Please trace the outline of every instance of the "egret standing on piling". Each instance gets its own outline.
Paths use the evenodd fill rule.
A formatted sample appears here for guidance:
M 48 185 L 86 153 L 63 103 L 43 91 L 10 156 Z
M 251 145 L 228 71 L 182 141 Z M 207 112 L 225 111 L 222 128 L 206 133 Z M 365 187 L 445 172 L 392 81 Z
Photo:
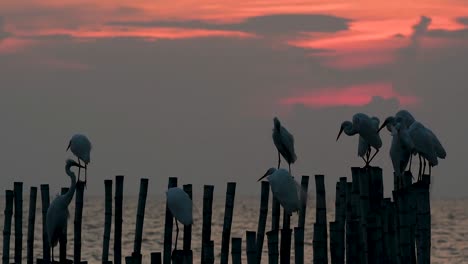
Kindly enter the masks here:
M 280 153 L 288 163 L 289 169 L 289 173 L 291 173 L 291 169 L 290 165 L 296 161 L 297 159 L 294 148 L 294 139 L 293 137 L 286 128 L 282 126 L 278 118 L 276 116 L 273 121 L 274 121 L 274 126 L 272 135 L 273 141 L 278 151 L 278 170 L 280 167 L 281 160 Z
M 176 187 L 168 189 L 166 193 L 167 205 L 172 215 L 174 216 L 176 224 L 176 237 L 174 250 L 178 249 L 177 248 L 177 243 L 179 230 L 177 221 L 180 221 L 184 226 L 193 224 L 192 205 L 192 201 L 186 192 L 180 188 Z
M 69 158 L 66 162 L 65 170 L 67 174 L 71 179 L 71 184 L 69 190 L 65 194 L 57 196 L 52 202 L 49 207 L 47 212 L 46 219 L 46 224 L 48 240 L 50 246 L 52 251 L 52 262 L 53 260 L 53 249 L 57 244 L 59 240 L 62 236 L 66 236 L 66 225 L 69 215 L 68 207 L 74 195 L 76 187 L 76 178 L 75 174 L 71 171 L 71 167 L 75 166 L 79 168 L 83 168 L 83 166 L 70 159 Z
M 353 116 L 353 121 L 344 121 L 341 125 L 339 133 L 336 139 L 338 142 L 338 140 L 343 131 L 346 135 L 351 136 L 357 134 L 360 136 L 358 148 L 358 155 L 363 158 L 365 162 L 367 167 L 379 151 L 382 145 L 382 142 L 379 133 L 379 120 L 376 116 L 371 118 L 365 114 L 361 113 L 358 113 Z M 371 151 L 371 147 L 375 148 L 375 152 L 372 157 L 370 157 Z
M 67 149 L 67 151 L 70 149 L 72 153 L 76 156 L 78 160 L 78 164 L 82 165 L 80 161 L 83 161 L 84 165 L 85 173 L 85 178 L 84 182 L 86 185 L 87 175 L 87 166 L 90 162 L 90 152 L 92 148 L 91 142 L 90 141 L 85 135 L 81 134 L 77 134 L 73 135 L 69 142 Z M 79 169 L 78 174 L 78 182 L 80 179 L 80 173 L 81 169 Z
M 266 176 L 270 184 L 273 195 L 279 202 L 284 209 L 287 214 L 290 215 L 294 212 L 298 212 L 301 208 L 301 205 L 306 202 L 306 193 L 302 189 L 302 187 L 298 184 L 287 170 L 283 169 L 270 168 L 258 181 L 262 180 Z

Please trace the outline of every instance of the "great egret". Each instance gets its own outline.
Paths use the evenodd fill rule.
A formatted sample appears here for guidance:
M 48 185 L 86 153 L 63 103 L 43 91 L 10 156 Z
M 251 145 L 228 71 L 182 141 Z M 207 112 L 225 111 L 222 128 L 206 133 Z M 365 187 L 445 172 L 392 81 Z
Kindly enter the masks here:
M 71 184 L 69 190 L 65 194 L 58 196 L 53 200 L 48 209 L 46 217 L 46 224 L 48 239 L 52 252 L 52 262 L 53 260 L 53 249 L 57 244 L 59 240 L 62 236 L 66 235 L 66 229 L 65 229 L 69 214 L 68 210 L 68 206 L 73 198 L 76 186 L 76 178 L 75 174 L 71 171 L 71 167 L 75 166 L 79 168 L 83 166 L 70 159 L 69 158 L 66 162 L 65 170 L 67 174 L 71 179 Z
M 392 140 L 390 150 L 390 155 L 392 162 L 393 168 L 397 178 L 400 182 L 402 180 L 402 176 L 410 160 L 412 152 L 414 146 L 412 141 L 408 141 L 408 136 L 402 135 L 401 131 L 401 127 L 404 124 L 398 123 L 394 125 L 391 125 L 391 130 Z M 401 184 L 401 182 L 398 183 Z
M 270 184 L 273 195 L 279 202 L 282 206 L 287 214 L 290 215 L 294 212 L 298 212 L 300 209 L 302 204 L 306 202 L 306 193 L 302 189 L 300 185 L 298 184 L 287 170 L 283 169 L 270 168 L 258 181 L 262 180 L 266 176 Z
M 297 159 L 294 148 L 294 139 L 293 137 L 286 128 L 282 126 L 278 118 L 276 116 L 274 119 L 274 126 L 272 135 L 273 141 L 278 151 L 278 170 L 280 167 L 281 160 L 280 153 L 287 162 L 289 167 L 289 172 L 291 172 L 290 165 L 296 161 Z
M 361 113 L 358 113 L 353 116 L 353 121 L 344 121 L 341 125 L 339 133 L 336 140 L 338 140 L 343 131 L 346 135 L 351 136 L 357 134 L 360 136 L 359 140 L 358 151 L 358 155 L 363 158 L 367 167 L 379 151 L 383 143 L 382 142 L 379 133 L 378 134 L 380 120 L 376 117 L 371 118 L 365 114 Z M 371 146 L 376 150 L 373 156 L 369 159 L 371 151 Z
M 81 134 L 77 134 L 73 135 L 69 142 L 67 149 L 67 151 L 70 149 L 72 153 L 76 156 L 78 160 L 78 164 L 82 165 L 80 161 L 83 161 L 85 170 L 85 181 L 84 181 L 86 184 L 87 176 L 87 166 L 89 162 L 90 164 L 90 152 L 92 148 L 91 142 L 90 141 L 85 135 Z M 81 170 L 79 168 L 78 175 L 78 182 L 80 179 L 80 172 Z
M 175 246 L 174 250 L 178 249 L 177 248 L 177 243 L 179 230 L 177 221 L 179 221 L 184 225 L 191 225 L 193 222 L 192 205 L 192 201 L 186 192 L 180 188 L 176 187 L 168 189 L 166 193 L 167 205 L 170 211 L 174 217 L 176 221 L 176 235 Z

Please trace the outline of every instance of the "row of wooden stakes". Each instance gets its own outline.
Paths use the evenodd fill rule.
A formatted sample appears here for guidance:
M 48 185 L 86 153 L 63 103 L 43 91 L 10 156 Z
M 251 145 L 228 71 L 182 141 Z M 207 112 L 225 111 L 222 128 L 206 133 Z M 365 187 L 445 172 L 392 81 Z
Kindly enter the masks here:
M 324 175 L 315 175 L 316 191 L 316 221 L 313 225 L 313 241 L 312 245 L 313 263 L 322 264 L 328 263 L 328 238 L 330 238 L 330 253 L 331 263 L 430 263 L 430 222 L 429 177 L 425 174 L 422 182 L 411 184 L 411 173 L 405 173 L 403 179 L 396 179 L 392 199 L 383 197 L 382 170 L 376 166 L 363 168 L 352 168 L 352 182 L 347 182 L 347 177 L 342 177 L 336 184 L 335 221 L 327 223 Z M 262 252 L 265 235 L 267 239 L 268 255 L 268 264 L 289 264 L 291 260 L 292 236 L 294 231 L 294 264 L 304 264 L 304 234 L 307 204 L 304 204 L 299 213 L 297 226 L 292 229 L 290 217 L 284 213 L 282 226 L 280 230 L 280 203 L 272 197 L 271 230 L 265 232 L 269 206 L 269 183 L 265 180 L 261 185 L 260 210 L 257 231 L 246 231 L 246 249 L 247 263 L 252 264 L 262 263 Z M 102 263 L 113 263 L 118 264 L 122 263 L 123 176 L 115 176 L 114 235 L 113 262 L 109 260 L 109 252 L 113 209 L 112 204 L 112 180 L 105 180 L 105 222 L 102 247 Z M 3 264 L 10 264 L 10 239 L 13 211 L 14 215 L 15 238 L 14 263 L 22 263 L 22 210 L 23 182 L 14 182 L 14 190 L 6 190 L 5 194 L 6 200 L 3 239 Z M 191 247 L 192 226 L 183 226 L 183 249 L 172 252 L 173 217 L 166 206 L 163 252 L 151 252 L 151 263 L 194 263 Z M 242 263 L 242 237 L 231 237 L 236 184 L 230 181 L 227 186 L 221 247 L 220 264 L 228 264 L 230 254 L 234 264 Z M 214 243 L 211 237 L 212 209 L 214 186 L 205 184 L 203 196 L 203 216 L 200 263 L 214 263 Z M 81 260 L 81 235 L 84 185 L 78 182 L 75 200 L 74 239 L 73 260 L 66 260 L 66 250 L 67 238 L 60 239 L 59 256 L 59 263 L 88 263 Z M 141 249 L 148 184 L 148 178 L 140 180 L 140 187 L 135 232 L 134 249 L 130 256 L 124 257 L 127 264 L 142 263 Z M 27 264 L 34 264 L 34 234 L 37 188 L 31 186 L 29 209 L 27 247 Z M 42 259 L 38 258 L 37 263 L 51 263 L 50 248 L 48 244 L 45 223 L 46 215 L 49 204 L 49 186 L 45 184 L 40 186 L 42 202 L 43 250 Z M 306 193 L 308 189 L 309 176 L 301 176 L 301 186 Z M 177 187 L 177 178 L 171 177 L 167 188 Z M 192 184 L 182 185 L 185 190 L 192 199 Z M 62 188 L 62 193 L 66 192 L 68 188 Z M 396 184 L 403 182 L 402 186 Z

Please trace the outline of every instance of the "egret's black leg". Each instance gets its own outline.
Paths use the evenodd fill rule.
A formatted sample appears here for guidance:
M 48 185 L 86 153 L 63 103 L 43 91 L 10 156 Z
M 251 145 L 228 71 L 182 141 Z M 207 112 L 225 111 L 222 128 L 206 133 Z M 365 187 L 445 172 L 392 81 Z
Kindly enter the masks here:
M 422 173 L 420 180 L 422 180 L 422 176 L 423 175 L 424 175 L 425 174 L 426 166 L 426 160 L 427 159 L 423 158 L 423 163 L 424 161 L 423 165 L 424 163 L 423 168 L 423 174 Z
M 53 255 L 54 250 L 53 249 L 54 247 L 53 246 L 51 247 L 52 255 L 51 253 L 52 257 L 51 263 L 55 262 L 54 261 L 54 253 Z
M 86 188 L 87 176 L 87 163 L 85 163 L 85 169 L 84 167 L 85 171 L 85 176 L 84 185 Z
M 277 169 L 281 168 L 280 167 L 281 160 L 280 153 L 278 150 L 278 168 Z
M 376 149 L 376 151 L 369 161 L 369 163 L 372 161 L 379 151 L 379 149 Z
M 178 222 L 176 218 L 175 220 L 176 224 L 176 237 L 174 250 L 178 249 L 177 248 L 178 235 L 179 231 L 178 223 L 176 222 Z
M 418 180 L 418 182 L 420 178 L 422 173 L 422 164 L 421 155 L 418 154 L 419 158 L 419 164 L 420 162 L 419 167 Z
M 291 171 L 291 166 L 290 165 L 292 164 L 288 163 L 289 169 L 290 176 L 291 174 L 292 176 Z
M 80 166 L 78 166 L 78 181 L 79 183 L 80 179 L 81 163 L 79 157 L 78 159 L 78 163 Z
M 361 157 L 366 164 L 367 166 L 367 160 L 363 157 Z

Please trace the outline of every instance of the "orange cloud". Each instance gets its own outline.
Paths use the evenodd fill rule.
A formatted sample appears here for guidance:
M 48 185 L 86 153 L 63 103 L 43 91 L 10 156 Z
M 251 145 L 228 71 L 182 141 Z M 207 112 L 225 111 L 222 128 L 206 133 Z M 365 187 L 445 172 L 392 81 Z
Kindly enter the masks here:
M 373 97 L 380 97 L 386 99 L 396 99 L 402 105 L 410 105 L 418 103 L 419 99 L 415 96 L 403 95 L 394 90 L 391 84 L 387 83 L 370 83 L 372 84 L 356 85 L 340 88 L 324 88 L 307 92 L 294 96 L 282 99 L 279 103 L 282 105 L 295 105 L 300 104 L 308 107 L 319 108 L 345 106 L 363 106 L 369 104 L 372 100 Z

